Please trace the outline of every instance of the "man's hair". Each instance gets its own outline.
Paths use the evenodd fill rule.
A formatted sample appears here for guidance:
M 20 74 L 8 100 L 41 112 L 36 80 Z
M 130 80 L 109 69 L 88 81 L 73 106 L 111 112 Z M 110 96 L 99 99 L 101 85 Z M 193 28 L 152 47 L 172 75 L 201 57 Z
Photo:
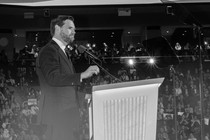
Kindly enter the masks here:
M 72 21 L 74 21 L 74 18 L 72 16 L 64 15 L 60 15 L 56 18 L 51 20 L 50 26 L 50 30 L 51 36 L 53 36 L 55 32 L 55 25 L 57 25 L 61 27 L 64 25 L 64 21 L 68 19 Z

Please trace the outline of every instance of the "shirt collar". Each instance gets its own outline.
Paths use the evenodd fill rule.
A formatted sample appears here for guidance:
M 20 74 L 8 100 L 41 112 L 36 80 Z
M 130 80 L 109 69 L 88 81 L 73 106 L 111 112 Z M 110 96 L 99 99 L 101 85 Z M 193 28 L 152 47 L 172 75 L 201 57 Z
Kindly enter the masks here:
M 65 53 L 65 50 L 66 46 L 59 40 L 57 38 L 53 37 L 52 40 L 54 40 Z

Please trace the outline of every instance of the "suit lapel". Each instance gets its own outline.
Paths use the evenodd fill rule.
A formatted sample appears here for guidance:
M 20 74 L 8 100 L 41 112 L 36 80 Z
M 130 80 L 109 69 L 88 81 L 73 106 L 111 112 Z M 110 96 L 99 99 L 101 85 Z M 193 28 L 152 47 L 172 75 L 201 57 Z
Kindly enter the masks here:
M 55 41 L 52 40 L 52 42 L 58 51 L 58 52 L 63 59 L 64 59 L 68 66 L 71 70 L 73 72 L 75 72 L 74 69 L 73 65 L 70 59 L 68 59 L 68 57 L 66 55 Z
M 68 59 L 68 58 L 64 52 L 59 48 L 59 53 L 64 59 L 68 65 L 70 69 L 74 72 L 73 64 L 72 63 L 70 59 Z

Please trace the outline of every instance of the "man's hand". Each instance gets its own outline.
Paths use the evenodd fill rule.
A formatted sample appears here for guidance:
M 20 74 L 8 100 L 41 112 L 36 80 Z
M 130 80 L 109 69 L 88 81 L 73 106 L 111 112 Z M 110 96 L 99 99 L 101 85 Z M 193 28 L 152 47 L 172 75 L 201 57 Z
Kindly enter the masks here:
M 85 71 L 81 73 L 81 79 L 80 77 L 81 82 L 83 78 L 84 79 L 91 77 L 94 73 L 95 74 L 97 75 L 100 71 L 99 67 L 96 65 L 92 65 L 94 66 L 91 66 Z

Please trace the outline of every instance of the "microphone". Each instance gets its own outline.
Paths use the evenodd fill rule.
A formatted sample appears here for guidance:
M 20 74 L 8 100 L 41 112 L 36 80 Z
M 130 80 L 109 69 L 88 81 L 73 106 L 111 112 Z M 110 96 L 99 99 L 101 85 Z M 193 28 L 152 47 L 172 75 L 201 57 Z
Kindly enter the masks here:
M 101 61 L 99 58 L 89 51 L 88 52 L 88 48 L 82 45 L 79 45 L 77 48 L 77 49 L 80 53 L 84 53 L 85 52 L 86 53 L 91 57 L 97 60 L 100 60 Z

